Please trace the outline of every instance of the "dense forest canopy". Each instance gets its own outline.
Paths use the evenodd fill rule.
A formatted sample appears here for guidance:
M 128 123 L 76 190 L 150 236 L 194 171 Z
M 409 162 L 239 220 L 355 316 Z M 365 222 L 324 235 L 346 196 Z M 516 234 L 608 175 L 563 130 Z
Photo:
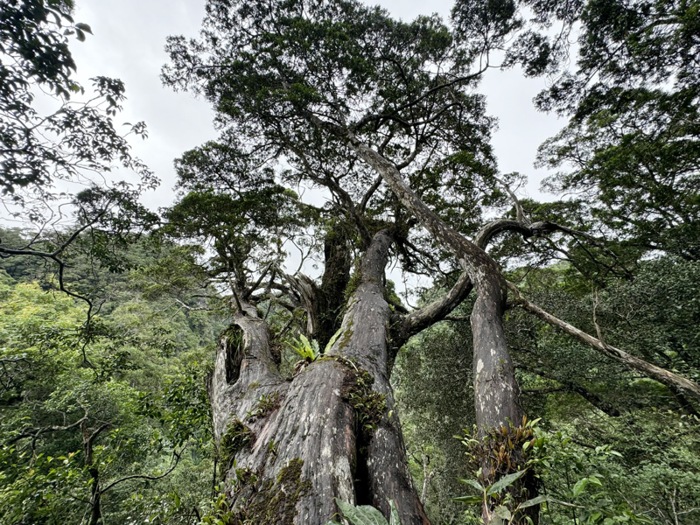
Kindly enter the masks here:
M 531 524 L 694 523 L 699 519 L 700 430 L 700 320 L 699 94 L 700 3 L 684 1 L 455 1 L 449 21 L 432 14 L 405 21 L 357 0 L 208 0 L 199 37 L 170 36 L 161 80 L 170 88 L 192 92 L 212 103 L 218 137 L 177 158 L 177 200 L 156 215 L 139 204 L 139 195 L 157 182 L 114 127 L 125 88 L 119 80 L 95 78 L 96 98 L 78 103 L 71 39 L 85 40 L 91 27 L 73 20 L 70 0 L 1 0 L 1 193 L 8 208 L 37 227 L 0 231 L 0 480 L 0 520 L 4 523 L 363 524 Z M 535 105 L 565 118 L 563 130 L 540 146 L 539 162 L 560 170 L 545 183 L 560 198 L 543 202 L 517 197 L 523 174 L 501 173 L 489 142 L 496 122 L 488 113 L 478 82 L 491 67 L 514 68 L 549 81 Z M 117 164 L 136 172 L 141 182 L 129 185 L 106 175 Z M 46 115 L 38 110 L 37 89 L 51 92 L 57 108 Z M 406 294 L 399 296 L 387 268 L 405 276 Z M 431 287 L 410 287 L 427 275 Z M 302 187 L 324 198 L 308 199 Z

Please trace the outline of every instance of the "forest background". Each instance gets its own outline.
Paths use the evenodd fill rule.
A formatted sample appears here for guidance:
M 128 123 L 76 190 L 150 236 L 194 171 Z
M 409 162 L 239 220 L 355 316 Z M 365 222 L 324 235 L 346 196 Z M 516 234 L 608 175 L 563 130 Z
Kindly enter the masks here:
M 271 523 L 300 519 L 285 506 L 261 510 L 250 490 L 258 491 L 297 465 L 275 438 L 257 446 L 267 424 L 302 413 L 289 391 L 323 367 L 364 369 L 343 397 L 357 443 L 353 476 L 372 479 L 371 454 L 381 432 L 397 430 L 399 414 L 417 503 L 395 497 L 404 523 L 625 523 L 695 523 L 700 517 L 698 405 L 700 245 L 698 179 L 698 2 L 590 2 L 559 7 L 542 2 L 455 3 L 452 29 L 433 16 L 403 23 L 354 2 L 331 2 L 318 12 L 314 2 L 279 2 L 270 12 L 225 2 L 210 2 L 203 41 L 170 40 L 165 84 L 196 91 L 216 106 L 218 138 L 183 154 L 177 162 L 178 203 L 157 213 L 143 206 L 142 195 L 158 183 L 149 169 L 133 155 L 128 140 L 147 131 L 137 122 L 124 137 L 118 123 L 125 88 L 119 81 L 99 77 L 89 103 L 76 102 L 89 88 L 76 83 L 70 48 L 90 38 L 91 27 L 73 19 L 70 1 L 2 2 L 2 186 L 5 209 L 37 227 L 2 228 L 1 335 L 0 519 L 5 523 Z M 409 207 L 363 147 L 367 142 L 400 169 L 413 193 L 437 212 L 452 231 L 488 249 L 513 287 L 503 312 L 506 359 L 512 361 L 519 405 L 531 420 L 494 416 L 499 424 L 484 426 L 496 404 L 475 385 L 473 312 L 481 294 L 469 298 L 465 275 L 484 289 L 425 218 Z M 547 204 L 516 196 L 524 176 L 499 171 L 489 141 L 493 124 L 475 90 L 485 56 L 496 50 L 502 64 L 551 81 L 536 101 L 541 110 L 558 112 L 568 125 L 540 148 L 539 161 L 559 169 L 547 184 L 565 197 Z M 387 322 L 399 327 L 385 338 L 386 373 L 355 350 L 351 323 L 364 288 L 379 281 Z M 277 380 L 268 391 L 249 381 L 250 398 L 225 388 L 242 382 L 252 334 L 241 314 L 265 321 Z M 385 260 L 407 274 L 432 277 L 430 283 L 401 298 L 382 276 L 369 283 L 367 260 L 382 241 Z M 228 64 L 238 76 L 220 74 L 226 56 L 245 55 L 233 35 L 247 23 L 261 31 L 253 36 L 290 54 L 281 64 L 273 53 Z M 388 501 L 357 486 L 347 503 L 374 505 L 390 517 Z M 322 188 L 330 196 L 318 206 L 300 199 L 299 186 Z M 335 518 L 358 519 L 337 501 L 340 491 L 327 500 Z M 295 271 L 285 264 L 291 242 L 308 264 Z M 231 402 L 218 403 L 216 355 L 224 391 Z M 319 493 L 300 484 L 297 506 Z M 576 60 L 569 58 L 574 33 L 582 50 Z M 272 27 L 284 27 L 282 41 L 269 41 Z M 367 33 L 375 54 L 360 56 Z M 334 50 L 314 49 L 309 34 Z M 592 335 L 575 340 L 571 324 Z M 48 109 L 41 88 L 59 107 Z M 308 469 L 314 452 L 300 451 Z M 254 463 L 262 446 L 264 468 Z M 302 275 L 315 267 L 316 281 Z

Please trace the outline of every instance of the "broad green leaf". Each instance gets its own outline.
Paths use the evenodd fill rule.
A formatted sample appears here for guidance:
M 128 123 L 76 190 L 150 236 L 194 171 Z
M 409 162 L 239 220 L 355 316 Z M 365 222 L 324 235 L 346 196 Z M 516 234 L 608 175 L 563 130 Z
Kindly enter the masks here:
M 354 506 L 344 502 L 336 498 L 336 502 L 345 518 L 349 520 L 352 525 L 388 525 L 386 520 L 379 510 L 370 506 Z
M 482 496 L 460 496 L 462 497 L 458 497 L 454 498 L 454 501 L 458 501 L 463 503 L 472 505 L 475 504 L 480 504 L 484 501 Z
M 525 474 L 526 470 L 523 470 L 503 476 L 492 485 L 488 488 L 487 495 L 492 495 L 498 493 L 512 484 Z
M 91 28 L 88 24 L 82 23 L 78 23 L 74 26 L 78 29 L 87 33 L 92 34 L 92 32 Z
M 527 428 L 532 428 L 538 425 L 542 418 L 536 418 L 536 419 L 528 421 L 526 425 Z
M 534 498 L 528 500 L 518 505 L 518 509 L 522 509 L 541 504 L 550 501 L 549 497 L 545 495 L 541 495 Z
M 573 488 L 572 492 L 574 497 L 578 497 L 580 494 L 584 492 L 589 482 L 589 478 L 583 478 L 576 482 L 576 483 Z
M 512 516 L 510 510 L 506 507 L 502 505 L 498 505 L 494 510 L 495 514 L 502 519 L 507 521 L 511 520 Z
M 328 352 L 333 346 L 337 340 L 343 332 L 343 328 L 342 327 L 336 331 L 328 342 L 326 346 L 325 345 L 324 353 L 328 353 Z
M 598 474 L 594 474 L 588 478 L 589 483 L 602 487 L 603 485 L 599 478 L 602 477 Z
M 464 484 L 468 485 L 476 489 L 477 491 L 482 492 L 486 489 L 486 488 L 477 481 L 473 479 L 460 479 L 460 482 Z

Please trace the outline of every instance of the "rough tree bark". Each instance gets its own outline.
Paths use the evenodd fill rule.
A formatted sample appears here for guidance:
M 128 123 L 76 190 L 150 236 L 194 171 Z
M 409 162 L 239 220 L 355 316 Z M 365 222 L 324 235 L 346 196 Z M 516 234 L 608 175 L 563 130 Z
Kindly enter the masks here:
M 297 372 L 289 383 L 282 378 L 270 350 L 271 338 L 268 327 L 251 303 L 241 303 L 241 309 L 235 313 L 232 326 L 221 339 L 210 387 L 215 437 L 219 447 L 231 523 L 241 523 L 246 519 L 257 524 L 324 524 L 337 513 L 335 498 L 355 504 L 372 504 L 388 514 L 390 500 L 395 502 L 404 525 L 429 524 L 411 480 L 389 380 L 390 356 L 387 343 L 390 310 L 384 296 L 384 270 L 392 240 L 386 232 L 379 232 L 373 239 L 362 260 L 359 284 L 349 300 L 338 336 L 326 354 Z
M 496 263 L 481 249 L 448 226 L 416 196 L 403 180 L 399 171 L 393 164 L 369 147 L 356 141 L 352 142 L 358 155 L 375 169 L 381 175 L 398 198 L 442 244 L 453 251 L 460 265 L 474 285 L 477 295 L 471 318 L 474 347 L 474 383 L 476 402 L 476 422 L 481 433 L 511 423 L 518 424 L 522 419 L 522 412 L 518 402 L 518 391 L 511 359 L 507 347 L 502 321 L 506 298 L 506 283 Z
M 470 241 L 450 227 L 417 196 L 403 179 L 399 170 L 394 164 L 370 147 L 356 139 L 352 133 L 345 131 L 345 135 L 358 156 L 374 169 L 383 179 L 400 201 L 442 245 L 451 250 L 476 290 L 476 297 L 470 318 L 473 341 L 473 375 L 475 399 L 475 418 L 479 436 L 483 438 L 499 429 L 520 425 L 523 420 L 523 413 L 519 404 L 519 393 L 513 364 L 508 350 L 503 323 L 507 292 L 506 282 L 497 264 L 481 247 Z M 482 458 L 482 474 L 486 482 L 495 482 L 493 468 L 488 458 Z M 518 498 L 527 499 L 534 495 L 533 479 L 527 479 L 522 486 Z M 485 503 L 482 514 L 486 525 L 500 519 L 494 513 L 489 503 Z M 533 510 L 531 517 L 536 520 L 536 514 Z

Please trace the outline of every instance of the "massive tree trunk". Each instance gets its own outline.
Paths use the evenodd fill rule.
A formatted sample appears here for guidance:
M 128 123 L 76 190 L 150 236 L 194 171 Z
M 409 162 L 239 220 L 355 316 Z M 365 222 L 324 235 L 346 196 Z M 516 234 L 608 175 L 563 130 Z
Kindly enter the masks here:
M 224 477 L 229 521 L 235 524 L 248 520 L 259 525 L 324 524 L 337 513 L 335 498 L 351 503 L 375 505 L 388 515 L 389 501 L 395 502 L 404 525 L 429 523 L 411 481 L 389 381 L 390 360 L 387 338 L 390 310 L 384 298 L 384 271 L 392 238 L 381 231 L 374 238 L 362 261 L 359 284 L 346 307 L 339 336 L 326 354 L 298 371 L 291 381 L 284 381 L 269 349 L 271 336 L 267 325 L 251 304 L 241 304 L 241 310 L 235 313 L 232 326 L 221 339 L 210 387 L 215 433 Z
M 518 425 L 523 417 L 518 402 L 518 391 L 511 359 L 507 348 L 502 319 L 506 297 L 506 283 L 496 263 L 479 247 L 472 243 L 448 226 L 413 193 L 393 164 L 366 145 L 354 141 L 355 151 L 381 175 L 398 198 L 445 247 L 453 251 L 460 265 L 474 284 L 477 296 L 471 318 L 474 346 L 474 372 L 477 426 L 482 434 L 493 428 L 512 423 Z
M 510 428 L 520 426 L 524 420 L 519 401 L 519 392 L 513 364 L 508 350 L 503 323 L 503 317 L 507 294 L 507 284 L 495 261 L 478 245 L 468 240 L 446 224 L 409 187 L 394 164 L 367 145 L 359 141 L 347 131 L 346 136 L 357 154 L 380 175 L 400 201 L 442 245 L 453 252 L 459 264 L 473 284 L 476 291 L 476 298 L 470 318 L 473 341 L 473 370 L 475 401 L 475 416 L 479 437 L 510 442 Z M 492 458 L 484 454 L 481 462 L 483 482 L 489 485 L 512 469 L 522 467 L 521 450 L 513 450 L 506 466 L 494 464 Z M 534 479 L 530 475 L 514 493 L 515 504 L 534 495 Z M 482 513 L 485 524 L 501 521 L 493 512 L 492 502 L 486 502 Z M 530 514 L 531 519 L 537 520 L 536 506 Z

